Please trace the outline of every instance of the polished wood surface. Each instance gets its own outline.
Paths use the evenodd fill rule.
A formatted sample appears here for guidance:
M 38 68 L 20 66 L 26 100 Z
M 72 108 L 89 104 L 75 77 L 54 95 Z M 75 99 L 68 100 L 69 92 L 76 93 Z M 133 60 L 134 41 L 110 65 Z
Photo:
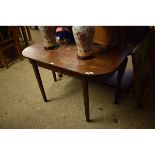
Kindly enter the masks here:
M 97 51 L 95 54 L 95 58 L 88 60 L 82 60 L 77 58 L 77 49 L 75 45 L 74 44 L 68 45 L 64 45 L 59 48 L 55 50 L 45 50 L 43 46 L 43 42 L 39 42 L 37 43 L 32 45 L 23 50 L 23 55 L 28 58 L 40 62 L 61 68 L 63 68 L 72 72 L 76 72 L 78 74 L 83 74 L 87 75 L 87 72 L 93 72 L 92 76 L 107 74 L 116 70 L 123 61 L 126 56 L 128 51 L 127 51 L 122 48 L 115 49 L 106 52 L 102 51 L 102 48 L 93 47 L 92 50 Z

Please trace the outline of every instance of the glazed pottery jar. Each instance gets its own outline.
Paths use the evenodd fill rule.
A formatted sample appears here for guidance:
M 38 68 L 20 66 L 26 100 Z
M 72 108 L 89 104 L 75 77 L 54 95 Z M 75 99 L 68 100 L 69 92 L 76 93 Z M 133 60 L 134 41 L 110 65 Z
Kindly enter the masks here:
M 74 37 L 77 47 L 78 51 L 77 52 L 78 58 L 85 59 L 93 58 L 94 56 L 93 57 L 93 52 L 91 51 L 91 47 L 93 40 L 95 28 L 94 26 L 73 26 L 72 29 Z
M 44 48 L 48 50 L 49 49 L 53 49 L 57 47 L 58 47 L 58 43 L 56 42 L 55 31 L 55 26 L 39 26 L 39 29 L 41 33 L 44 40 Z

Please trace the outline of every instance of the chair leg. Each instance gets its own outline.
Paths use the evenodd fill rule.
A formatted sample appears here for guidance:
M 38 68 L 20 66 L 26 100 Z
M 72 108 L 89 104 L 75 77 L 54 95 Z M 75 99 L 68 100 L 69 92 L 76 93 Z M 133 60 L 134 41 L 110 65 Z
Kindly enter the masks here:
M 2 62 L 2 65 L 6 67 L 7 69 L 8 67 L 8 65 L 6 59 L 2 50 L 0 48 L 0 58 Z
M 16 47 L 14 48 L 16 48 L 16 52 L 20 59 L 23 60 L 23 56 L 22 55 L 20 45 L 19 47 L 18 43 L 16 43 Z
M 19 39 L 21 37 L 19 28 L 17 27 L 13 27 L 12 30 L 13 28 L 13 33 L 15 41 L 15 47 L 17 55 L 19 56 L 22 61 L 23 59 L 22 52 L 22 48 L 20 44 Z
M 18 34 L 21 39 L 22 43 L 24 46 L 25 48 L 26 46 L 25 45 L 24 38 L 22 34 L 22 32 L 21 27 L 18 27 L 16 34 L 18 31 Z
M 26 33 L 25 28 L 25 26 L 21 26 L 21 31 L 23 36 L 24 42 L 26 47 L 30 45 L 29 44 Z
M 30 42 L 32 39 L 32 38 L 29 26 L 26 26 L 26 29 L 29 40 Z
M 121 88 L 120 88 L 122 80 L 126 67 L 128 59 L 127 56 L 119 67 L 118 70 L 117 82 L 117 86 L 116 90 L 115 99 L 114 103 L 117 104 L 118 104 L 119 97 L 121 96 Z

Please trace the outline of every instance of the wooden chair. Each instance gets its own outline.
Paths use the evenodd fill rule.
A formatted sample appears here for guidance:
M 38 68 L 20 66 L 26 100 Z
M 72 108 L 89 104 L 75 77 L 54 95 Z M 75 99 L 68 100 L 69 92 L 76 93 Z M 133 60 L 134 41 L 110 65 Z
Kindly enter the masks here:
M 18 56 L 22 59 L 21 49 L 18 36 L 16 29 L 16 27 L 5 27 L 5 31 L 6 29 L 5 33 L 2 34 L 2 31 L 0 34 L 0 60 L 3 66 L 6 66 L 4 67 L 8 68 L 8 63 L 6 57 L 6 52 L 11 49 L 15 49 L 11 51 L 13 51 L 16 52 Z M 6 35 L 4 38 L 4 34 Z
M 138 104 L 139 107 L 142 107 L 143 103 L 144 105 L 145 100 L 147 97 L 154 77 L 154 74 L 153 61 L 151 61 L 152 57 L 153 48 L 151 47 L 154 47 L 155 37 L 153 30 L 151 29 L 150 31 L 140 43 L 133 49 L 131 53 L 133 65 L 133 72 L 134 76 L 133 77 L 134 89 L 136 97 Z
M 30 27 L 28 26 L 20 26 L 16 27 L 18 28 L 20 35 L 21 38 L 24 45 L 24 47 L 30 46 L 29 45 L 29 41 L 32 41 L 32 37 L 30 31 Z

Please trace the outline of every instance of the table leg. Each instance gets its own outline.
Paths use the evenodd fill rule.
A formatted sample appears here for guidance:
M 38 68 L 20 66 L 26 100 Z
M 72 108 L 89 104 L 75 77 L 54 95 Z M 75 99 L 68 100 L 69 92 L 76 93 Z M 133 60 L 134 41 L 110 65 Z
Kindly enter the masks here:
M 64 74 L 60 73 L 57 75 L 61 78 L 64 76 L 62 75 Z
M 56 76 L 56 74 L 53 70 L 52 72 L 54 81 L 56 82 L 57 81 Z
M 82 80 L 83 92 L 84 101 L 85 111 L 86 121 L 89 122 L 90 122 L 89 109 L 89 101 L 88 88 L 88 80 L 85 76 Z
M 38 67 L 35 63 L 36 62 L 31 61 L 32 66 L 37 80 L 41 93 L 43 98 L 46 103 L 47 101 L 47 100 L 46 96 L 42 82 L 41 78 Z
M 115 99 L 114 103 L 117 104 L 118 104 L 118 100 L 121 94 L 121 89 L 120 88 L 122 80 L 126 67 L 128 59 L 127 56 L 119 67 L 118 70 L 117 82 L 117 86 L 116 90 Z

